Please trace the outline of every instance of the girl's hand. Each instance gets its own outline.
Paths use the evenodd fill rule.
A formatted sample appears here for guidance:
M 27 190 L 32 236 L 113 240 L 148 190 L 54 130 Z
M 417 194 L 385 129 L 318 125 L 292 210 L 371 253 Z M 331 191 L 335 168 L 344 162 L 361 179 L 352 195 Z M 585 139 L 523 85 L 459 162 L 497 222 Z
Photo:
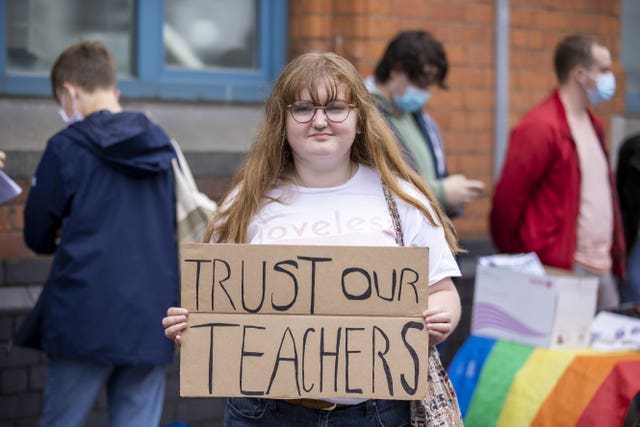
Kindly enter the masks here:
M 167 315 L 162 320 L 162 324 L 165 330 L 165 336 L 179 345 L 181 344 L 181 332 L 187 329 L 187 319 L 189 312 L 187 309 L 179 307 L 170 307 L 167 311 Z
M 451 313 L 445 310 L 444 307 L 438 305 L 425 310 L 422 314 L 425 323 L 429 334 L 429 345 L 437 345 L 444 341 L 449 334 L 453 331 L 452 318 Z

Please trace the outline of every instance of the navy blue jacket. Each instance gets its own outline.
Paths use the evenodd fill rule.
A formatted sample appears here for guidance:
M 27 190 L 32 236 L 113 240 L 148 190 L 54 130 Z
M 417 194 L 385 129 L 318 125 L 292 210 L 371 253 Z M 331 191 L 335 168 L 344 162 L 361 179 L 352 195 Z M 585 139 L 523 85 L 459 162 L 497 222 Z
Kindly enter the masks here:
M 99 111 L 57 133 L 49 141 L 35 175 L 25 208 L 24 236 L 28 246 L 38 253 L 47 254 L 55 253 L 51 271 L 38 302 L 24 323 L 14 343 L 42 349 L 49 355 L 117 365 L 146 363 L 161 364 L 172 360 L 173 344 L 164 337 L 161 321 L 168 307 L 177 304 L 179 278 L 175 234 L 175 206 L 174 183 L 171 160 L 175 155 L 168 136 L 143 114 L 131 112 L 114 113 Z

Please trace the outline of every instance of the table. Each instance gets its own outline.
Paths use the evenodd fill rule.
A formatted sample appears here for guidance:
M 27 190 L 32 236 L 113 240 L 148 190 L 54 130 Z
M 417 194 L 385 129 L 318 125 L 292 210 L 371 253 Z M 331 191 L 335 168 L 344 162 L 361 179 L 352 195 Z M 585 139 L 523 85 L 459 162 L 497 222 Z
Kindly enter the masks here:
M 640 352 L 624 352 L 606 353 L 588 349 L 554 350 L 532 347 L 511 342 L 476 336 L 471 336 L 464 343 L 450 364 L 448 372 L 457 394 L 466 427 L 492 427 L 548 426 L 552 427 L 621 426 L 632 398 L 640 392 Z

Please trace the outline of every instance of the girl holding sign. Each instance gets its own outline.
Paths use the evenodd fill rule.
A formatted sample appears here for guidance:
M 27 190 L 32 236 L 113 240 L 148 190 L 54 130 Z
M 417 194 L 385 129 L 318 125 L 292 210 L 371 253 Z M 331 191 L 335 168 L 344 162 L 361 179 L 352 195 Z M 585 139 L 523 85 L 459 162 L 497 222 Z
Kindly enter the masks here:
M 390 246 L 399 245 L 429 247 L 429 308 L 422 313 L 432 346 L 442 342 L 457 326 L 460 316 L 460 299 L 450 277 L 461 275 L 453 256 L 458 248 L 451 224 L 442 212 L 428 184 L 405 162 L 401 146 L 375 105 L 359 74 L 347 60 L 333 53 L 310 53 L 299 56 L 284 68 L 266 103 L 264 119 L 245 163 L 235 176 L 231 191 L 210 224 L 206 241 L 229 243 L 372 246 Z M 408 425 L 413 414 L 408 401 L 342 398 L 325 400 L 307 399 L 284 400 L 235 397 L 229 399 L 225 414 L 225 425 L 242 426 L 322 425 L 334 423 L 338 425 L 374 425 L 393 426 Z M 172 306 L 163 321 L 166 336 L 180 345 L 189 311 Z M 449 416 L 436 404 L 438 413 L 426 413 L 427 420 Z M 451 406 L 456 417 L 457 403 L 454 396 Z

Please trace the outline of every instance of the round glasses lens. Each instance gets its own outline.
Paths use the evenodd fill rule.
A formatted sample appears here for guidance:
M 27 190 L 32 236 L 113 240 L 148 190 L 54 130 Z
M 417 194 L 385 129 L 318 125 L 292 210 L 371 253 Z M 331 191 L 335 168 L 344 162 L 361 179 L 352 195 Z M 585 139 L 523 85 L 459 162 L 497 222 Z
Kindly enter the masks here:
M 313 117 L 315 112 L 315 106 L 311 102 L 305 101 L 299 101 L 294 103 L 290 106 L 290 110 L 293 117 L 296 121 L 303 123 L 310 121 Z
M 330 103 L 325 106 L 325 111 L 328 119 L 334 122 L 341 122 L 345 120 L 348 116 L 350 109 L 349 104 L 339 101 L 335 101 Z

